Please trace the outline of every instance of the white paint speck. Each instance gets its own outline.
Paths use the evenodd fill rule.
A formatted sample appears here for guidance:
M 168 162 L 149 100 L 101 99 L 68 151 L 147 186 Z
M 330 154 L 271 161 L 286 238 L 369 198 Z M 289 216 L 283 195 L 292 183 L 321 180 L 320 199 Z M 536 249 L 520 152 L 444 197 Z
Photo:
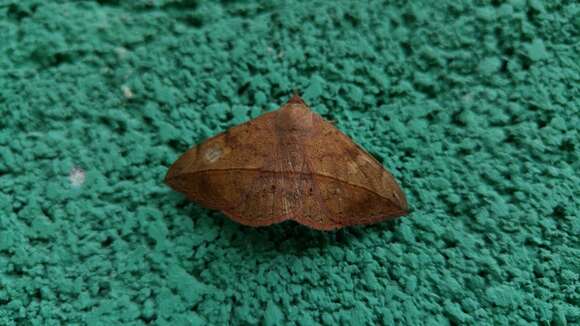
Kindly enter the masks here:
M 128 86 L 124 85 L 120 88 L 122 88 L 123 95 L 128 99 L 134 98 L 133 97 L 134 95 L 132 91 Z
M 126 57 L 129 51 L 126 48 L 122 47 L 117 47 L 116 46 L 115 51 L 119 58 L 123 58 Z
M 84 183 L 85 179 L 85 171 L 79 168 L 75 167 L 71 171 L 69 175 L 69 180 L 71 184 L 72 187 L 77 188 L 81 187 Z
M 467 94 L 463 96 L 461 97 L 463 98 L 461 98 L 464 103 L 469 103 L 473 102 L 474 99 L 472 94 Z

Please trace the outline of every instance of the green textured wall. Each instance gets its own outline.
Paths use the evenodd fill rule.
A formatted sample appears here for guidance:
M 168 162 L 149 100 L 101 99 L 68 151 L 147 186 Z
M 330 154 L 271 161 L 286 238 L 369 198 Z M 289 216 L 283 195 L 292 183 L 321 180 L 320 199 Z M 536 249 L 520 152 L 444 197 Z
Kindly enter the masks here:
M 0 325 L 106 325 L 275 324 L 538 325 L 578 325 L 580 321 L 580 211 L 578 200 L 580 193 L 580 5 L 572 1 L 315 1 L 185 1 L 158 0 L 73 2 L 0 0 Z M 168 167 L 188 146 L 285 103 L 294 88 L 300 90 L 311 106 L 379 158 L 393 172 L 407 194 L 413 213 L 398 221 L 328 233 L 314 232 L 291 222 L 258 230 L 241 226 L 185 200 L 161 183 Z

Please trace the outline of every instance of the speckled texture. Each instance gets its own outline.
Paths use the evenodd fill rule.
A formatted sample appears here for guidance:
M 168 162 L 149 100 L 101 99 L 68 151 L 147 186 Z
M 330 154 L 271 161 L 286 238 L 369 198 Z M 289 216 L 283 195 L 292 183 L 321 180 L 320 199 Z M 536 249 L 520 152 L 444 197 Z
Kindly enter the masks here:
M 194 325 L 198 324 L 267 325 L 405 324 L 412 325 L 576 325 L 580 323 L 579 163 L 580 89 L 580 6 L 574 1 L 450 1 L 322 1 L 286 2 L 156 0 L 75 2 L 2 0 L 0 8 L 0 325 Z M 218 214 L 193 205 L 161 183 L 168 166 L 192 144 L 281 104 L 298 88 L 312 107 L 381 159 L 405 188 L 413 214 L 395 222 L 328 233 L 315 232 L 291 222 L 258 230 L 240 226 Z

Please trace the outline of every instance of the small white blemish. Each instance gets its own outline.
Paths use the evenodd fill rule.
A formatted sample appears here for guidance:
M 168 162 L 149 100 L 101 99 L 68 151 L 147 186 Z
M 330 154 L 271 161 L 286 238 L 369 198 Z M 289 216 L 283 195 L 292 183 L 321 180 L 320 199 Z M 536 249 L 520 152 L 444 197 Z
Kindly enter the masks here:
M 69 176 L 69 183 L 70 181 L 72 187 L 77 188 L 81 187 L 84 184 L 85 180 L 85 171 L 79 168 L 75 167 L 70 171 Z
M 271 54 L 276 56 L 278 58 L 282 58 L 284 56 L 284 52 L 282 51 L 278 52 L 277 53 L 275 49 L 271 47 L 267 47 L 267 51 Z
M 117 47 L 116 46 L 115 51 L 119 58 L 123 58 L 126 57 L 129 51 L 126 48 L 122 47 Z
M 130 99 L 134 97 L 134 95 L 132 91 L 128 86 L 124 85 L 121 88 L 124 96 L 128 99 Z
M 358 155 L 356 159 L 358 165 L 361 166 L 368 165 L 366 164 L 372 163 L 371 159 L 368 156 L 364 155 Z
M 347 164 L 348 168 L 348 172 L 350 175 L 357 174 L 358 172 L 358 165 L 354 162 L 350 161 L 349 160 Z
M 467 94 L 465 95 L 461 98 L 464 103 L 471 103 L 473 100 L 473 95 L 471 94 Z
M 207 162 L 212 163 L 216 162 L 222 155 L 223 153 L 222 149 L 216 146 L 213 146 L 206 150 L 205 153 L 204 157 Z

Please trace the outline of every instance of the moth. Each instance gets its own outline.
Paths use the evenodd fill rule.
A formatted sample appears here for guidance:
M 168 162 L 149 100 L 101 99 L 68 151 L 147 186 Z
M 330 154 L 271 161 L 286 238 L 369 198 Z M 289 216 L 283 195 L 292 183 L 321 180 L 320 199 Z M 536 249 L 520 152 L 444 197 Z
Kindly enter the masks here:
M 184 194 L 191 200 L 205 207 L 218 210 L 239 223 L 254 227 L 265 226 L 291 220 L 317 230 L 332 230 L 348 226 L 370 224 L 406 215 L 409 209 L 404 193 L 391 174 L 373 157 L 330 123 L 310 109 L 298 95 L 294 96 L 281 108 L 234 127 L 203 142 L 185 152 L 170 168 L 164 180 L 173 189 Z

